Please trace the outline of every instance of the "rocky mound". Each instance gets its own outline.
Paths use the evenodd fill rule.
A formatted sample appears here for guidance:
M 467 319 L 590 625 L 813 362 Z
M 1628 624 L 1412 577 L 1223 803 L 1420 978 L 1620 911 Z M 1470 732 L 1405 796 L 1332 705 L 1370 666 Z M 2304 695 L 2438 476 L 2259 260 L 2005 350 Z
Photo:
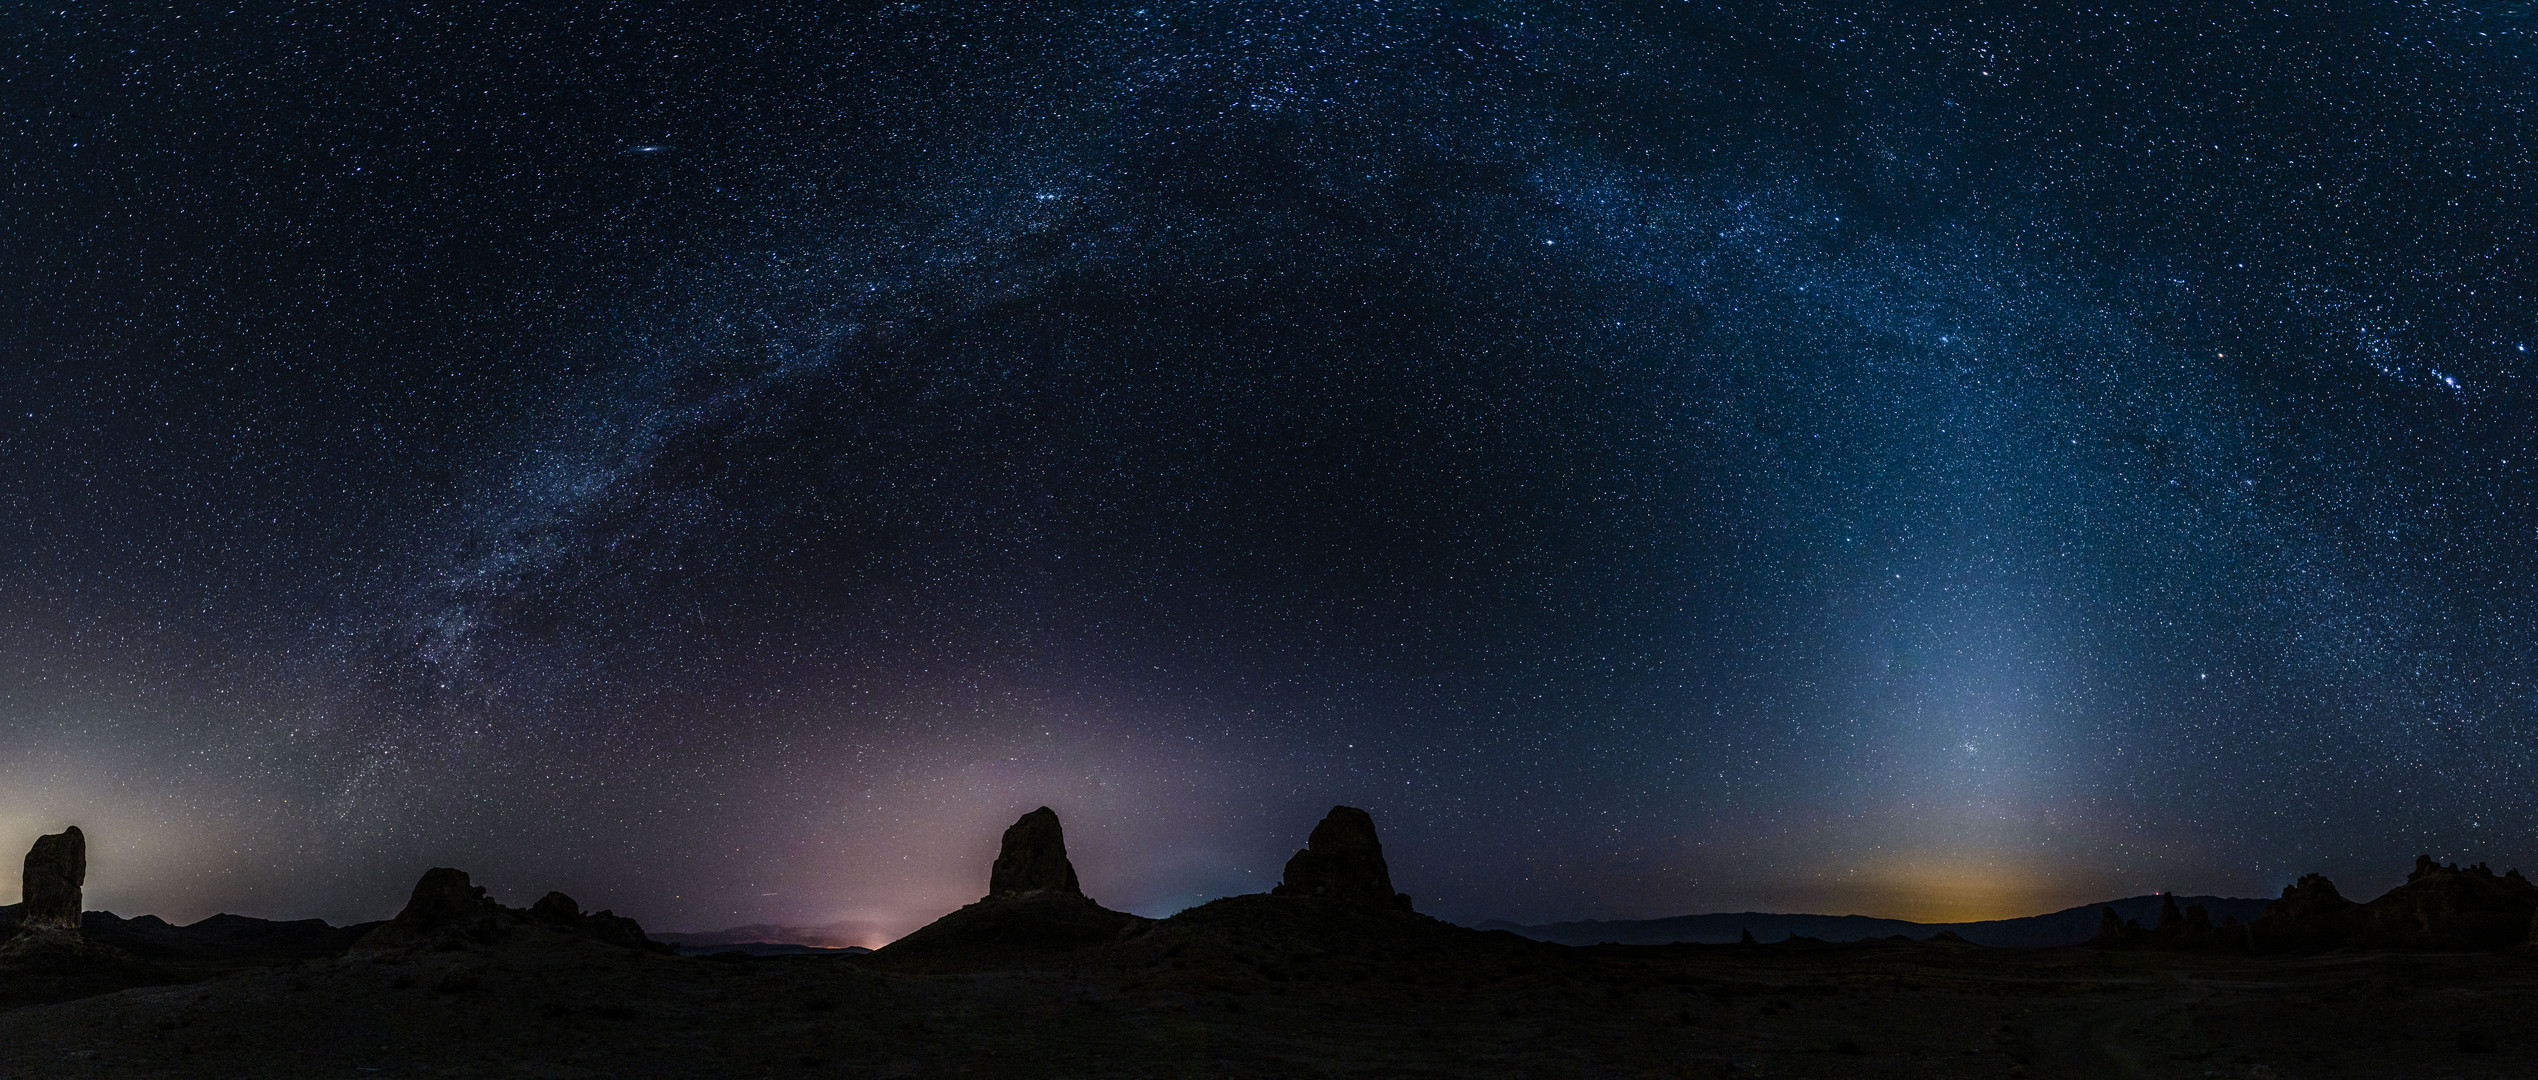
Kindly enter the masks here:
M 991 870 L 989 895 L 875 951 L 875 961 L 892 966 L 937 969 L 994 967 L 1037 962 L 1081 948 L 1119 940 L 1151 925 L 1149 919 L 1104 908 L 1083 895 L 1064 847 L 1062 828 L 1053 810 L 1043 806 L 1022 817 L 1004 832 L 1000 854 Z
M 1298 851 L 1285 866 L 1282 883 L 1274 889 L 1272 895 L 1315 897 L 1375 907 L 1411 911 L 1411 897 L 1395 892 L 1371 817 L 1364 809 L 1335 805 L 1310 834 L 1307 848 Z
M 648 951 L 670 951 L 649 940 L 636 921 L 607 911 L 585 914 L 569 896 L 552 891 L 527 910 L 506 907 L 489 898 L 483 886 L 473 886 L 466 872 L 446 867 L 429 869 L 416 884 L 407 905 L 396 917 L 364 934 L 350 949 L 356 955 L 379 957 L 425 952 L 470 950 L 504 943 L 526 935 L 563 935 Z

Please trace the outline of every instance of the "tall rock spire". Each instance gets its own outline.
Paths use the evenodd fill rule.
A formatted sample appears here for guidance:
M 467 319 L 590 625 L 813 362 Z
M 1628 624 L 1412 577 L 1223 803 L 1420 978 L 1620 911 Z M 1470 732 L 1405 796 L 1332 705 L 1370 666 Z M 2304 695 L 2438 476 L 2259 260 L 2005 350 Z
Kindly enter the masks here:
M 81 926 L 82 896 L 86 865 L 84 836 L 78 827 L 70 826 L 61 833 L 40 836 L 25 857 L 22 881 L 22 895 L 25 906 L 20 923 L 24 929 L 78 932 Z
M 1283 882 L 1272 891 L 1276 895 L 1324 897 L 1385 908 L 1410 909 L 1410 897 L 1394 891 L 1371 817 L 1364 809 L 1336 805 L 1310 834 L 1307 848 L 1297 852 L 1285 866 Z
M 1053 892 L 1082 896 L 1076 873 L 1066 854 L 1062 828 L 1056 813 L 1044 806 L 1022 816 L 1003 833 L 1001 852 L 991 871 L 989 897 L 1007 897 L 1036 892 Z

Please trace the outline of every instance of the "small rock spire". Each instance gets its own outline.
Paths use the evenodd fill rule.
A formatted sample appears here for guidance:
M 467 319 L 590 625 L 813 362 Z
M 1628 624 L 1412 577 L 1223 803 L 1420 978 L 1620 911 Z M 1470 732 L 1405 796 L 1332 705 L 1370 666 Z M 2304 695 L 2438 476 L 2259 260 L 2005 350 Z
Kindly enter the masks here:
M 2101 905 L 2099 921 L 2096 932 L 2088 943 L 2094 945 L 2109 945 L 2121 942 L 2126 935 L 2125 922 L 2111 906 Z
M 2182 933 L 2186 925 L 2185 917 L 2176 901 L 2173 893 L 2162 893 L 2160 910 L 2154 932 L 2164 937 Z

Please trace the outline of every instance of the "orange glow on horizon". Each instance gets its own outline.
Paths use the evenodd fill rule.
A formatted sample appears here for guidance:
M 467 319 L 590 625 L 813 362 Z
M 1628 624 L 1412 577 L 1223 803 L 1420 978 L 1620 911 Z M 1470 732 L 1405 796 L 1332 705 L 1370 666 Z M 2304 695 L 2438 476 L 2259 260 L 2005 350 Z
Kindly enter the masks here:
M 2089 901 L 2090 897 L 2075 898 L 2073 883 L 2049 881 L 2026 870 L 2008 868 L 2006 860 L 1937 856 L 1900 857 L 1861 869 L 1829 887 L 1825 899 L 1829 914 L 1854 914 L 1927 923 L 1975 922 L 2038 915 Z

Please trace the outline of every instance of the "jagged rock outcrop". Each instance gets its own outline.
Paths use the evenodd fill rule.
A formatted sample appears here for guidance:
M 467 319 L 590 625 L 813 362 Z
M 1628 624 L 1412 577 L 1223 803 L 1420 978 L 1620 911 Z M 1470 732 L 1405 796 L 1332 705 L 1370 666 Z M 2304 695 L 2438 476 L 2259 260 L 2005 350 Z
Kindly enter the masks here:
M 2110 906 L 2101 906 L 2097 931 L 2085 944 L 2089 947 L 2106 948 L 2137 946 L 2146 942 L 2151 934 L 2136 921 L 2123 918 Z
M 484 887 L 473 885 L 465 871 L 442 867 L 429 869 L 417 883 L 404 909 L 394 918 L 365 934 L 351 949 L 355 954 L 376 956 L 418 952 L 461 950 L 496 945 L 531 927 L 638 949 L 671 951 L 649 940 L 635 921 L 606 911 L 586 916 L 569 896 L 552 891 L 528 910 L 507 908 L 489 898 Z
M 656 945 L 632 918 L 617 915 L 611 910 L 584 913 L 573 898 L 558 891 L 550 891 L 528 910 L 530 921 L 546 926 L 582 934 L 609 943 L 637 949 L 657 949 Z
M 2161 893 L 2154 926 L 2145 929 L 2138 921 L 2122 918 L 2112 906 L 2101 906 L 2097 929 L 2084 945 L 2097 948 L 2133 948 L 2198 951 L 2213 950 L 2242 950 L 2249 945 L 2244 931 L 2234 922 L 2226 927 L 2214 926 L 2208 908 L 2201 902 L 2180 907 L 2174 893 Z
M 2292 885 L 2285 887 L 2281 897 L 2267 907 L 2262 919 L 2287 918 L 2310 918 L 2338 915 L 2348 912 L 2359 905 L 2342 896 L 2329 878 L 2315 873 L 2302 876 Z
M 2437 864 L 2427 856 L 2420 856 L 2406 883 L 2364 906 L 2372 923 L 2363 943 L 2385 947 L 2440 949 L 2497 948 L 2522 942 L 2538 908 L 2538 888 L 2514 869 L 2498 876 L 2482 863 L 2462 868 L 2456 864 Z
M 40 836 L 25 856 L 22 880 L 22 910 L 18 921 L 22 932 L 57 932 L 76 936 L 80 932 L 86 861 L 84 833 L 76 826 L 69 826 L 62 833 Z
M 2485 865 L 2441 864 L 2421 855 L 2404 884 L 2363 905 L 2342 897 L 2325 877 L 2308 874 L 2287 890 L 2251 928 L 2257 945 L 2269 949 L 2309 949 L 2347 947 L 2423 949 L 2482 949 L 2507 947 L 2531 940 L 2531 929 L 2538 916 L 2538 887 L 2514 869 L 2497 876 Z
M 991 869 L 988 895 L 876 950 L 874 959 L 890 966 L 936 969 L 992 968 L 1037 962 L 1049 956 L 1126 937 L 1150 925 L 1152 920 L 1104 908 L 1083 894 L 1064 847 L 1062 828 L 1055 812 L 1044 806 L 1024 815 L 1004 832 L 1000 855 Z
M 1286 863 L 1283 882 L 1273 890 L 1273 895 L 1317 897 L 1398 910 L 1412 910 L 1411 897 L 1394 891 L 1371 817 L 1364 809 L 1336 805 L 1311 832 L 1306 849 L 1300 850 Z
M 2280 898 L 2270 904 L 2250 929 L 2257 947 L 2270 950 L 2295 950 L 2333 947 L 2353 942 L 2369 920 L 2360 905 L 2342 896 L 2332 882 L 2321 874 L 2307 874 L 2285 888 Z
M 474 886 L 465 871 L 444 867 L 429 868 L 413 888 L 408 902 L 395 918 L 370 932 L 353 947 L 356 953 L 377 953 L 404 950 L 442 950 L 495 943 L 503 932 L 502 906 L 487 897 L 485 887 Z
M 989 897 L 1010 897 L 1045 891 L 1082 896 L 1075 870 L 1067 857 L 1060 820 L 1050 808 L 1043 806 L 1022 816 L 1003 833 L 1001 851 L 991 870 Z

